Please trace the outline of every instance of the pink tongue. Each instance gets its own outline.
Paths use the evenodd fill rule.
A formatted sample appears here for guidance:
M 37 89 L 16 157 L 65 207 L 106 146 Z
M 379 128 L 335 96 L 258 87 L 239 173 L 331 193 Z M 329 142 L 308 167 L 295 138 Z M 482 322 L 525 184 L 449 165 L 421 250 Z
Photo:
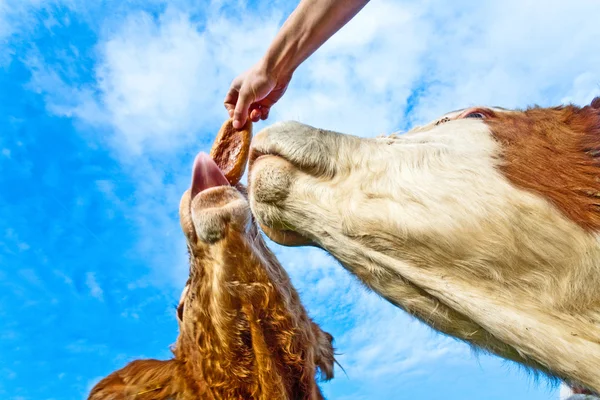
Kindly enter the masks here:
M 197 194 L 204 190 L 218 186 L 228 186 L 229 183 L 220 169 L 210 156 L 208 154 L 201 152 L 196 157 L 194 163 L 192 177 L 191 194 L 192 198 Z

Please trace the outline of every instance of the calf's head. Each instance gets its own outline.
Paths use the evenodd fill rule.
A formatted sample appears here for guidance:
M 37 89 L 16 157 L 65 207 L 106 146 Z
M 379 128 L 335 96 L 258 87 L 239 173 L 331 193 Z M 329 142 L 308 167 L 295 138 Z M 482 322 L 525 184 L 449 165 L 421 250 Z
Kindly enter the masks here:
M 255 397 L 260 394 L 284 398 L 317 398 L 318 388 L 315 383 L 315 374 L 319 368 L 325 378 L 333 377 L 333 358 L 332 337 L 310 320 L 287 274 L 263 240 L 253 219 L 243 185 L 230 186 L 215 163 L 206 155 L 200 153 L 195 162 L 191 188 L 183 195 L 180 206 L 180 221 L 187 240 L 190 257 L 190 277 L 183 292 L 178 309 L 181 331 L 174 354 L 192 358 L 194 374 L 203 375 L 209 388 L 230 387 L 222 394 Z
M 523 111 L 478 107 L 452 112 L 401 135 L 370 139 L 323 130 L 295 122 L 275 123 L 255 136 L 250 154 L 250 204 L 259 223 L 274 241 L 287 245 L 316 245 L 326 250 L 376 292 L 441 331 L 512 360 L 600 391 L 600 278 L 600 162 L 600 99 L 585 107 L 531 108 Z
M 141 399 L 175 399 L 182 400 L 206 398 L 229 399 L 322 399 L 317 383 L 318 373 L 325 379 L 332 379 L 334 358 L 331 335 L 323 331 L 310 319 L 286 273 L 261 237 L 250 211 L 245 188 L 241 185 L 231 186 L 219 168 L 209 156 L 201 153 L 195 160 L 191 187 L 184 194 L 180 203 L 180 222 L 187 241 L 190 268 L 189 276 L 176 311 L 180 332 L 173 349 L 174 358 L 168 361 L 138 360 L 102 380 L 92 391 L 89 399 L 127 399 L 134 395 Z

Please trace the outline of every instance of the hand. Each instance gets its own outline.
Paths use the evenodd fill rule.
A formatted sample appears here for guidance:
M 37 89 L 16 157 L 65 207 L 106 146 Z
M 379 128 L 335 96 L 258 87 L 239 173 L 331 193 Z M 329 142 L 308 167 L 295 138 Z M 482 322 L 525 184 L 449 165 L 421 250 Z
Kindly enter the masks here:
M 230 117 L 234 119 L 233 124 L 234 128 L 239 129 L 246 123 L 248 116 L 254 123 L 260 119 L 264 120 L 268 118 L 270 109 L 284 94 L 291 79 L 291 75 L 286 75 L 282 77 L 276 77 L 269 73 L 259 64 L 258 64 L 234 79 L 224 101 L 224 105 L 228 112 Z

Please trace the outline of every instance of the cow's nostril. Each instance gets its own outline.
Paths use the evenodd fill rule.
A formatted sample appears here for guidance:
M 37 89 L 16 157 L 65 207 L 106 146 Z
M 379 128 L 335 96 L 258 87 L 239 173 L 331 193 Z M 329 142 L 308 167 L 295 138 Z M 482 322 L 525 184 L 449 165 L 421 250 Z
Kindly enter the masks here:
M 260 161 L 254 167 L 251 174 L 251 192 L 254 200 L 263 203 L 278 204 L 284 202 L 288 197 L 292 183 L 292 176 L 294 172 L 294 168 L 289 162 L 282 158 L 275 156 L 270 156 L 262 156 Z

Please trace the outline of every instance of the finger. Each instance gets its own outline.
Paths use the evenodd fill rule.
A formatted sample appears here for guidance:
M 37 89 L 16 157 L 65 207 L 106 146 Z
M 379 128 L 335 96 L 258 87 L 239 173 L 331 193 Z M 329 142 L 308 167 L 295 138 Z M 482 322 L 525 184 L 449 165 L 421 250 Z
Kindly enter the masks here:
M 235 109 L 234 105 L 230 104 L 225 104 L 225 107 L 228 114 L 230 118 L 233 118 L 234 113 L 234 109 Z
M 261 118 L 262 120 L 266 120 L 269 117 L 270 107 L 263 107 L 261 111 L 262 111 Z
M 250 113 L 250 119 L 254 122 L 258 122 L 261 117 L 261 110 L 257 108 L 253 109 L 252 109 Z
M 233 117 L 233 126 L 235 129 L 239 129 L 243 127 L 247 120 L 249 107 L 252 101 L 253 100 L 249 91 L 246 86 L 240 90 L 238 98 Z
M 224 100 L 224 105 L 229 114 L 230 118 L 233 117 L 234 112 L 236 103 L 237 103 L 239 95 L 239 93 L 237 89 L 231 88 L 229 92 L 227 94 Z

